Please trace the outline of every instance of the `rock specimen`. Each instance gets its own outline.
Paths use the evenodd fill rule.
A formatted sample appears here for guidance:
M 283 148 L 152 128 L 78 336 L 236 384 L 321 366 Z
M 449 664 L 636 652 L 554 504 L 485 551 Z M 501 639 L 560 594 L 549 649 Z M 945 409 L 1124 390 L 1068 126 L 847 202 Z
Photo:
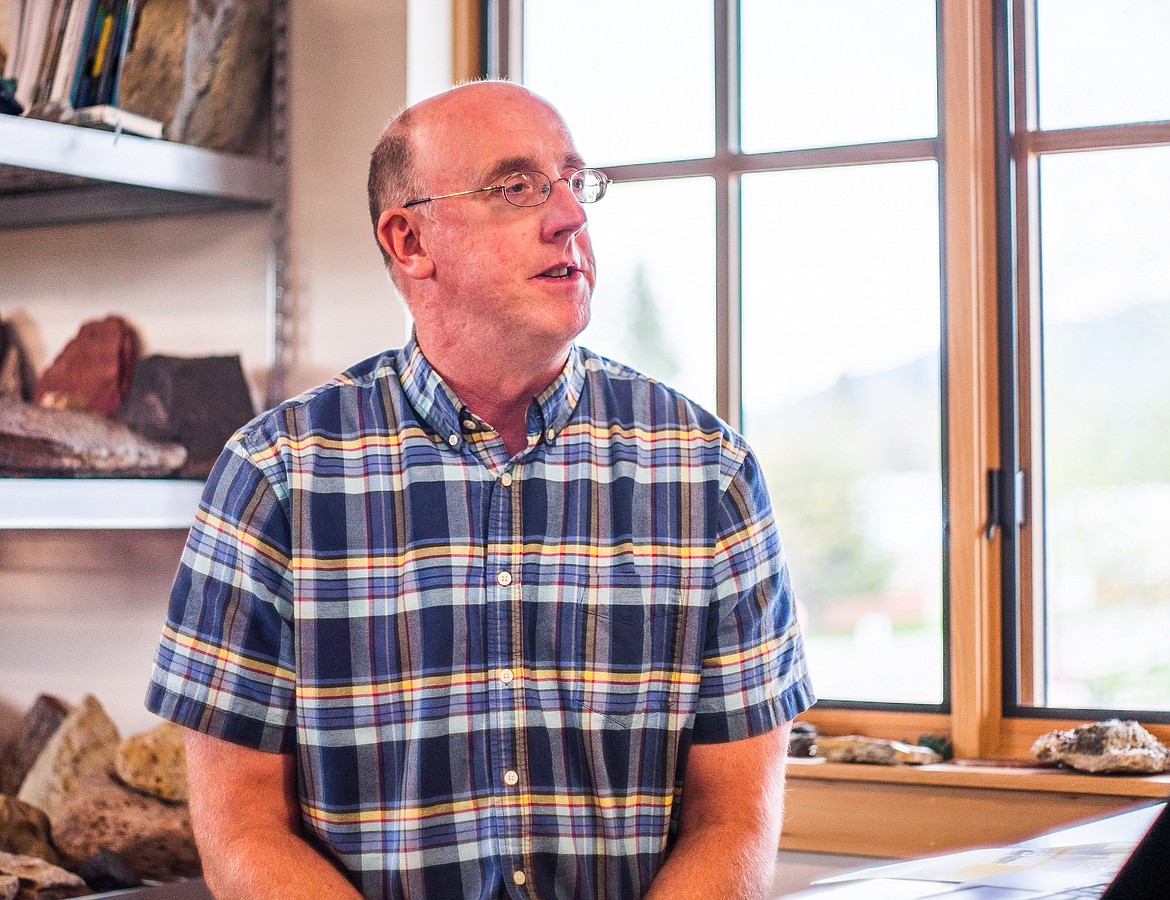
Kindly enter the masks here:
M 15 323 L 0 321 L 0 396 L 16 400 L 31 400 L 35 389 L 35 374 Z
M 941 755 L 929 748 L 896 741 L 851 735 L 842 737 L 817 737 L 815 745 L 815 756 L 831 762 L 843 762 L 885 765 L 922 765 L 942 762 Z
M 788 746 L 788 756 L 794 758 L 807 758 L 814 755 L 818 732 L 815 726 L 807 722 L 800 721 L 793 724 L 790 735 Z
M 95 697 L 87 695 L 69 714 L 50 740 L 25 778 L 18 795 L 18 799 L 41 809 L 55 827 L 57 811 L 84 778 L 94 772 L 105 773 L 109 771 L 120 736 L 116 726 Z
M 1056 762 L 1076 770 L 1093 773 L 1156 774 L 1170 770 L 1170 750 L 1137 722 L 1112 719 L 1094 723 L 1085 724 L 1069 730 L 1056 730 L 1043 735 L 1034 743 L 1031 753 L 1039 762 Z
M 95 891 L 109 891 L 143 886 L 143 881 L 129 867 L 119 855 L 103 847 L 99 852 L 76 868 L 75 872 Z
M 135 329 L 123 318 L 111 315 L 103 319 L 84 323 L 37 381 L 34 397 L 35 404 L 51 408 L 93 412 L 108 416 L 114 415 L 129 392 L 140 353 L 140 339 Z
M 41 694 L 34 702 L 22 721 L 18 734 L 0 757 L 0 793 L 14 795 L 19 791 L 21 785 L 36 759 L 69 713 L 70 707 L 64 700 L 51 695 Z
M 55 900 L 86 895 L 92 893 L 82 878 L 73 873 L 35 857 L 0 852 L 0 876 L 15 876 L 19 882 L 19 891 L 13 896 L 22 900 Z
M 206 478 L 228 438 L 256 414 L 239 357 L 234 355 L 190 358 L 153 355 L 140 360 L 130 392 L 117 417 L 135 432 L 150 439 L 182 444 L 187 449 L 187 461 L 180 473 L 182 477 Z
M 137 876 L 143 879 L 171 880 L 199 874 L 200 866 L 186 804 L 172 804 L 127 788 L 110 776 L 94 774 L 80 784 L 62 806 L 51 817 L 53 840 L 65 864 L 73 869 L 80 866 L 104 848 L 118 855 Z
M 114 773 L 126 785 L 149 795 L 173 802 L 187 801 L 186 761 L 182 727 L 171 723 L 164 723 L 151 730 L 124 740 L 118 747 L 114 761 Z
M 166 123 L 166 138 L 216 149 L 252 153 L 264 152 L 260 139 L 265 112 L 272 38 L 270 0 L 153 0 L 143 5 L 134 44 L 123 65 L 119 87 L 120 103 L 126 108 Z
M 53 864 L 59 863 L 57 854 L 50 842 L 50 828 L 48 819 L 44 812 L 11 796 L 0 795 L 0 851 L 37 857 Z
M 158 442 L 139 436 L 125 426 L 94 413 L 42 408 L 36 405 L 0 399 L 0 475 L 75 475 L 149 477 L 165 477 L 179 470 L 186 461 L 186 451 L 181 445 Z

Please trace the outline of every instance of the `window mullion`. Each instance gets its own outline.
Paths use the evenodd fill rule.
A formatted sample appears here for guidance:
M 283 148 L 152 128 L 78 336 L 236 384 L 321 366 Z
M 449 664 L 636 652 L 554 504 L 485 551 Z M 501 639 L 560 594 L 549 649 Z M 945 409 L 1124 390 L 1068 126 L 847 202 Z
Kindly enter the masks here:
M 997 740 L 1002 713 L 999 548 L 985 538 L 988 509 L 984 473 L 999 466 L 997 408 L 995 139 L 993 18 L 990 5 L 973 0 L 940 0 L 940 45 L 943 215 L 946 322 L 945 346 L 948 431 L 948 469 L 949 656 L 951 680 L 952 735 L 957 756 L 987 756 Z

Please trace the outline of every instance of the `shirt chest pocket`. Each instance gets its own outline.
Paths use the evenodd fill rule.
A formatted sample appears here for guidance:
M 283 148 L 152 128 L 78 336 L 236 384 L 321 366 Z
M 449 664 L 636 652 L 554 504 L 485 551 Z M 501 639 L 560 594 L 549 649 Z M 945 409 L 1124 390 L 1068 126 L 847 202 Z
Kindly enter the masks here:
M 556 628 L 538 628 L 534 634 L 535 667 L 545 688 L 555 690 L 561 703 L 572 709 L 616 717 L 660 711 L 681 711 L 698 688 L 702 611 L 696 608 L 685 586 L 637 586 L 597 589 L 584 588 L 561 596 L 553 613 Z

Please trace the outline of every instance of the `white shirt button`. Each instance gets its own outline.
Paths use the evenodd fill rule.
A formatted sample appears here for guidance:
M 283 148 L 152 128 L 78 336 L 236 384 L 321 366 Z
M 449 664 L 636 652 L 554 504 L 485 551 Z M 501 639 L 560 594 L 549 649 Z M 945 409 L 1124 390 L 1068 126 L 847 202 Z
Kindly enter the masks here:
M 505 570 L 498 573 L 496 577 L 497 583 L 502 586 L 509 586 L 512 582 L 512 578 L 511 573 Z
M 555 429 L 549 428 L 546 432 L 546 440 L 552 441 L 555 437 Z
M 462 423 L 463 427 L 469 431 L 473 431 L 477 429 L 477 425 L 475 421 L 470 419 L 465 419 Z
M 451 434 L 447 439 L 450 446 L 455 447 L 459 442 L 459 436 L 455 434 Z
M 513 479 L 510 473 L 504 473 L 500 478 L 500 482 L 503 487 L 510 487 L 513 481 Z
M 503 775 L 503 780 L 506 785 L 511 786 L 515 786 L 519 781 L 519 776 L 517 772 L 513 770 L 506 770 Z
M 519 870 L 517 870 L 512 873 L 512 880 L 517 886 L 521 886 L 525 884 L 527 879 L 525 873 Z
M 510 684 L 514 679 L 514 673 L 512 669 L 508 668 L 505 668 L 500 670 L 498 677 L 503 684 Z

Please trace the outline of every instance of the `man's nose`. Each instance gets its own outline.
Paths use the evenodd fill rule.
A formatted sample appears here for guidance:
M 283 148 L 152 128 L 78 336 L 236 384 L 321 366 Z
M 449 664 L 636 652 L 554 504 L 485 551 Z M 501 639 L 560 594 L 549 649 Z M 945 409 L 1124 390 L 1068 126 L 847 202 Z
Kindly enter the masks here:
M 577 233 L 585 227 L 586 216 L 583 204 L 578 200 L 572 190 L 567 177 L 562 177 L 552 181 L 548 198 L 542 206 L 545 211 L 544 224 L 547 237 L 554 237 Z

